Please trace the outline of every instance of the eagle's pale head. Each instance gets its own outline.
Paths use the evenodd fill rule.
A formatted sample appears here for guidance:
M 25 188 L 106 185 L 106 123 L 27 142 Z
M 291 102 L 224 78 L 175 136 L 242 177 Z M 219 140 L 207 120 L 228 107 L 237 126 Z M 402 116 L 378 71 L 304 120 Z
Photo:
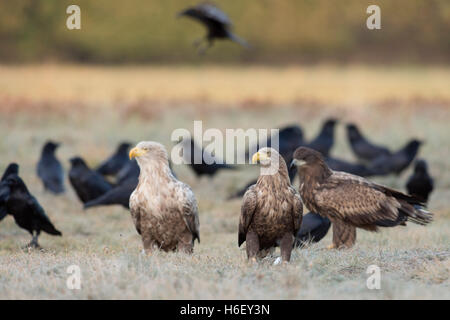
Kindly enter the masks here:
M 266 175 L 271 175 L 277 173 L 282 165 L 285 167 L 284 161 L 276 150 L 272 148 L 268 147 L 262 148 L 252 156 L 252 163 L 260 164 L 261 168 L 261 174 Z
M 255 164 L 257 163 L 263 166 L 270 166 L 271 163 L 273 159 L 277 159 L 278 152 L 274 149 L 269 147 L 266 147 L 262 148 L 252 156 L 252 163 Z
M 168 155 L 166 150 L 164 146 L 158 142 L 150 141 L 142 141 L 137 144 L 132 150 L 131 148 L 129 155 L 130 159 L 136 158 L 137 162 L 140 164 L 154 160 L 159 161 L 163 161 L 167 163 L 168 159 Z

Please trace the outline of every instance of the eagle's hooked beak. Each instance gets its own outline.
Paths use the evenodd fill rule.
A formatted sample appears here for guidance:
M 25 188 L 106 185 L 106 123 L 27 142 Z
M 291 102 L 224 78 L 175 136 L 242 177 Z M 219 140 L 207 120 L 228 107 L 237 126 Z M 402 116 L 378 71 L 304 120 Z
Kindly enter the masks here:
M 137 147 L 134 147 L 136 148 L 131 149 L 129 155 L 130 160 L 134 158 L 139 157 L 147 153 L 147 151 Z
M 261 153 L 257 152 L 252 156 L 252 163 L 255 164 L 259 162 L 260 160 L 260 154 Z
M 290 164 L 289 167 L 291 169 L 296 166 L 295 163 L 295 159 L 293 159 Z
M 262 161 L 269 159 L 269 158 L 266 153 L 262 152 L 256 152 L 252 157 L 252 164 L 259 163 Z

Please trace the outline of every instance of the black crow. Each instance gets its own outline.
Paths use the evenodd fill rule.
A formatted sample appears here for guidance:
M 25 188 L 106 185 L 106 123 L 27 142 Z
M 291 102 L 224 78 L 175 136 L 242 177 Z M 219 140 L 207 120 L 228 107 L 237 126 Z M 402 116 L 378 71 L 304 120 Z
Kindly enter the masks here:
M 10 163 L 6 169 L 5 170 L 0 181 L 4 181 L 9 176 L 7 175 L 13 174 L 18 175 L 19 171 L 19 167 L 17 163 Z
M 88 167 L 83 159 L 79 157 L 75 157 L 70 160 L 72 166 L 69 172 L 69 179 L 71 184 L 78 196 L 80 200 L 84 203 L 97 198 L 112 189 L 112 186 L 97 172 L 92 170 Z
M 427 204 L 429 196 L 432 191 L 434 187 L 434 183 L 433 178 L 429 175 L 428 170 L 428 166 L 425 160 L 417 160 L 415 164 L 414 172 L 409 178 L 406 185 L 407 190 L 409 194 L 416 197 L 422 201 Z
M 7 210 L 6 205 L 8 198 L 9 200 L 10 192 L 10 188 L 8 184 L 6 183 L 6 179 L 0 182 L 0 222 L 7 214 Z
M 128 155 L 128 151 L 131 146 L 131 143 L 123 142 L 117 148 L 114 154 L 113 154 L 107 159 L 102 163 L 99 166 L 96 171 L 105 176 L 114 176 L 118 174 L 125 166 L 127 166 L 130 161 Z
M 317 137 L 308 144 L 306 146 L 317 151 L 321 152 L 324 157 L 328 157 L 330 151 L 334 143 L 334 131 L 337 120 L 333 119 L 327 119 L 324 123 L 320 132 Z
M 196 144 L 193 139 L 188 138 L 184 138 L 181 143 L 181 145 L 183 148 L 183 158 L 189 165 L 192 169 L 198 178 L 199 176 L 206 175 L 212 178 L 220 169 L 236 169 L 232 166 L 228 165 L 224 163 L 216 163 L 213 158 L 211 154 L 209 154 Z M 199 159 L 196 159 L 196 155 L 198 155 Z M 205 160 L 205 156 L 209 158 Z M 209 165 L 208 162 L 213 162 Z
M 303 216 L 301 227 L 296 236 L 295 242 L 295 246 L 301 246 L 306 245 L 312 242 L 318 242 L 325 237 L 331 225 L 330 219 L 321 216 L 317 213 L 309 212 Z
M 110 205 L 117 205 L 115 204 L 121 205 L 129 210 L 129 199 L 132 193 L 135 189 L 138 183 L 138 177 L 132 177 L 126 180 L 120 185 L 116 186 L 99 197 L 90 201 L 86 202 L 84 205 L 84 210 L 92 207 Z
M 178 17 L 186 16 L 201 22 L 207 29 L 207 35 L 203 38 L 201 38 L 194 43 L 196 47 L 198 47 L 200 53 L 204 53 L 209 48 L 213 45 L 215 39 L 228 39 L 237 43 L 245 47 L 250 47 L 245 40 L 237 36 L 231 31 L 232 27 L 232 23 L 226 14 L 216 6 L 210 3 L 201 3 L 195 6 L 185 9 L 178 14 Z M 206 40 L 206 47 L 201 48 L 200 45 Z
M 296 125 L 291 125 L 279 129 L 278 134 L 273 137 L 278 139 L 278 146 L 274 145 L 272 147 L 272 139 L 270 136 L 267 140 L 265 146 L 275 148 L 281 155 L 284 150 L 286 154 L 288 152 L 292 149 L 296 150 L 295 149 L 303 144 L 303 131 L 300 126 Z M 256 144 L 251 151 L 247 151 L 246 156 L 248 157 L 249 153 L 253 153 L 257 151 L 262 147 L 262 142 Z
M 56 157 L 55 152 L 59 145 L 60 144 L 50 141 L 48 141 L 44 146 L 42 150 L 41 157 L 37 165 L 37 174 L 42 181 L 45 189 L 55 194 L 59 194 L 64 192 L 64 171 L 62 165 Z
M 371 170 L 378 175 L 383 175 L 387 174 L 394 173 L 398 175 L 409 166 L 416 156 L 420 147 L 422 142 L 415 139 L 411 141 L 398 151 L 390 155 L 381 155 L 374 160 L 368 165 L 370 170 Z
M 374 172 L 371 169 L 366 166 L 362 164 L 355 163 L 351 163 L 343 160 L 330 157 L 326 157 L 325 161 L 330 168 L 335 171 L 340 171 L 364 177 L 374 176 Z
M 116 177 L 116 181 L 117 185 L 121 185 L 124 182 L 132 177 L 138 178 L 140 173 L 140 169 L 135 159 L 134 159 L 130 161 L 117 173 Z
M 350 143 L 351 148 L 357 157 L 362 160 L 371 161 L 380 156 L 381 155 L 389 155 L 391 154 L 390 150 L 385 147 L 373 144 L 364 137 L 361 133 L 358 128 L 355 124 L 347 124 L 347 133 L 348 139 Z
M 60 236 L 63 234 L 55 228 L 34 196 L 30 194 L 25 184 L 19 176 L 15 175 L 9 175 L 7 179 L 3 183 L 7 184 L 10 190 L 9 196 L 6 202 L 6 206 L 8 214 L 12 215 L 17 225 L 26 230 L 32 235 L 32 240 L 28 246 L 31 247 L 39 247 L 38 241 L 38 237 L 41 231 L 45 232 L 52 235 Z
M 5 170 L 1 178 L 0 183 L 0 221 L 7 215 L 6 202 L 9 197 L 10 193 L 10 189 L 7 183 L 6 184 L 6 179 L 11 175 L 18 175 L 19 171 L 19 167 L 17 163 L 10 163 L 6 169 Z

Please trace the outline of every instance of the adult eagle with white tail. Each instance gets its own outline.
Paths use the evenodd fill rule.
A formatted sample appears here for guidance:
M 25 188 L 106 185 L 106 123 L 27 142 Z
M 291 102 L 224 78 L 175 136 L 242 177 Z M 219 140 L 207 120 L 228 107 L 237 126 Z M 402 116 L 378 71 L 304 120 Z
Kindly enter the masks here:
M 284 262 L 289 262 L 293 246 L 294 238 L 300 228 L 302 218 L 303 206 L 299 194 L 291 185 L 286 164 L 284 160 L 276 150 L 272 148 L 262 148 L 252 156 L 252 162 L 261 164 L 260 175 L 256 183 L 248 188 L 244 195 L 241 210 L 238 241 L 239 247 L 245 240 L 248 259 L 255 260 L 262 257 L 275 247 L 279 245 L 281 252 L 281 257 Z
M 139 183 L 130 197 L 130 211 L 136 228 L 142 239 L 145 251 L 149 254 L 155 249 L 161 249 L 165 251 L 172 251 L 179 250 L 192 254 L 195 238 L 200 242 L 198 208 L 194 194 L 190 187 L 176 179 L 173 175 L 169 166 L 167 150 L 158 142 L 146 141 L 138 143 L 129 153 L 130 159 L 135 158 L 140 168 Z
M 361 228 L 370 231 L 377 231 L 378 227 L 394 227 L 398 225 L 406 225 L 407 220 L 422 225 L 427 224 L 432 221 L 432 213 L 423 210 L 423 203 L 417 198 L 375 183 L 361 177 L 343 172 L 333 171 L 328 167 L 320 153 L 306 147 L 300 147 L 294 151 L 292 165 L 297 165 L 300 182 L 299 192 L 303 202 L 310 210 L 330 219 L 333 226 L 333 243 L 329 248 L 352 247 L 356 240 L 356 228 Z

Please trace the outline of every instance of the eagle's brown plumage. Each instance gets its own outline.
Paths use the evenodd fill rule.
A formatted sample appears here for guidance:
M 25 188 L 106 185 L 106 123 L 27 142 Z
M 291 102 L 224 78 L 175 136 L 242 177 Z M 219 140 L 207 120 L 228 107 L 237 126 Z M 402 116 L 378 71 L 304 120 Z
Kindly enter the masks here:
M 253 157 L 253 162 L 259 162 L 261 166 L 261 172 L 256 184 L 252 185 L 244 194 L 239 225 L 239 232 L 238 241 L 239 247 L 245 240 L 248 259 L 252 259 L 263 256 L 269 250 L 278 245 L 280 246 L 281 254 L 283 261 L 289 261 L 293 245 L 294 238 L 300 228 L 303 208 L 301 200 L 297 191 L 291 186 L 286 163 L 276 150 L 269 148 L 261 148 Z
M 130 212 L 137 230 L 142 237 L 144 248 L 147 253 L 157 248 L 167 251 L 181 250 L 189 253 L 193 253 L 194 239 L 200 241 L 199 232 L 199 222 L 197 202 L 193 193 L 189 186 L 177 180 L 173 175 L 169 166 L 167 152 L 161 144 L 154 142 L 140 142 L 135 148 L 130 151 L 130 158 L 136 158 L 140 168 L 139 183 L 130 197 Z
M 371 231 L 375 231 L 380 227 L 393 227 L 399 225 L 405 225 L 407 220 L 424 225 L 432 221 L 432 214 L 422 209 L 422 203 L 414 197 L 372 182 L 361 177 L 342 172 L 333 171 L 325 163 L 320 153 L 305 147 L 300 147 L 294 153 L 294 159 L 292 164 L 297 166 L 300 180 L 299 192 L 304 203 L 310 210 L 318 213 L 330 219 L 333 224 L 333 247 L 352 246 L 356 239 L 356 228 L 361 228 Z

